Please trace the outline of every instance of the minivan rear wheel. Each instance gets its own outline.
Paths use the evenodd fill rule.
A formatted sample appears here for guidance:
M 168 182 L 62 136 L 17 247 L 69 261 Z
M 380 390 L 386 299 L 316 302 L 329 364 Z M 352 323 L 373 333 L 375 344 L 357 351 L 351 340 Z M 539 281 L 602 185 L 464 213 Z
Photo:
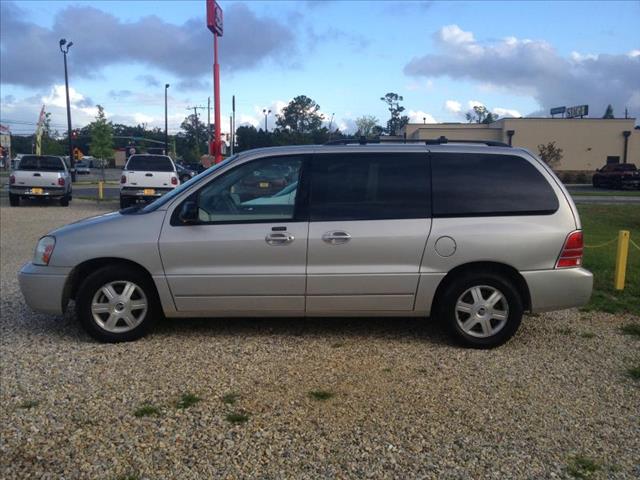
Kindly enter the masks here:
M 522 300 L 518 291 L 510 280 L 502 275 L 490 273 L 483 274 L 477 273 L 462 274 L 462 276 L 451 283 L 444 293 L 440 305 L 440 314 L 454 339 L 466 346 L 477 348 L 492 348 L 503 344 L 513 336 L 521 323 L 523 312 Z
M 78 319 L 85 330 L 94 338 L 100 341 L 112 343 L 129 341 L 137 339 L 145 335 L 161 313 L 158 296 L 152 281 L 140 271 L 126 266 L 108 266 L 100 269 L 88 276 L 78 292 L 76 305 Z

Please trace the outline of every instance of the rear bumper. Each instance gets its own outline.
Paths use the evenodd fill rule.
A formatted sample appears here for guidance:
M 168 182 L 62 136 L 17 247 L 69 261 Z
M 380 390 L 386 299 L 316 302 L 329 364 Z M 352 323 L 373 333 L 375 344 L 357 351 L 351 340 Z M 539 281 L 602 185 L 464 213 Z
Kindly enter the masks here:
M 120 196 L 122 197 L 144 199 L 152 199 L 160 197 L 165 194 L 173 190 L 173 188 L 158 188 L 148 187 L 153 189 L 156 192 L 152 195 L 145 194 L 144 188 L 124 187 L 120 189 Z
M 37 312 L 58 315 L 64 314 L 65 305 L 63 305 L 64 289 L 71 268 L 52 267 L 36 266 L 29 262 L 22 267 L 18 274 L 19 285 L 22 293 L 28 306 L 33 310 Z
M 38 197 L 60 197 L 64 196 L 67 192 L 64 188 L 38 187 L 19 187 L 11 186 L 9 190 L 10 193 L 16 195 Z M 42 188 L 43 193 L 33 193 L 31 188 Z
M 531 299 L 531 312 L 541 312 L 582 306 L 589 302 L 593 286 L 593 274 L 584 268 L 569 268 L 565 269 L 521 272 L 528 286 Z

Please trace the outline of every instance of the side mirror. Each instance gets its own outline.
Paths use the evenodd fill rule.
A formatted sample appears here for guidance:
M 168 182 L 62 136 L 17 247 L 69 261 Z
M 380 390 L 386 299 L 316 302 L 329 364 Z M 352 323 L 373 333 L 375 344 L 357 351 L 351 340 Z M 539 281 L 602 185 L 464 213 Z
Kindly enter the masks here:
M 179 218 L 180 221 L 185 224 L 193 224 L 198 223 L 199 219 L 199 212 L 197 203 L 193 201 L 186 201 L 182 206 L 180 211 Z

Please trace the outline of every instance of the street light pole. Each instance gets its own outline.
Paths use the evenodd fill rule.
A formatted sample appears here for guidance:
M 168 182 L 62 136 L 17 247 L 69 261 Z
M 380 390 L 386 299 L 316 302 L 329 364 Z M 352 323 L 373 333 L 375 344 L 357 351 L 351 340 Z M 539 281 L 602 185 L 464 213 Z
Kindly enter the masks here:
M 271 110 L 263 109 L 263 112 L 265 120 L 265 132 L 269 131 L 268 130 L 267 123 L 267 117 L 271 112 Z
M 171 85 L 167 83 L 166 85 L 165 83 L 165 155 L 169 155 L 168 142 L 168 100 L 167 102 L 168 94 L 168 89 Z
M 70 167 L 72 183 L 76 181 L 75 163 L 73 155 L 72 134 L 69 89 L 68 77 L 67 58 L 67 54 L 70 48 L 73 44 L 73 42 L 67 43 L 66 39 L 61 39 L 59 42 L 59 46 L 64 58 L 64 70 L 65 76 L 66 98 L 67 119 L 68 127 L 68 146 Z

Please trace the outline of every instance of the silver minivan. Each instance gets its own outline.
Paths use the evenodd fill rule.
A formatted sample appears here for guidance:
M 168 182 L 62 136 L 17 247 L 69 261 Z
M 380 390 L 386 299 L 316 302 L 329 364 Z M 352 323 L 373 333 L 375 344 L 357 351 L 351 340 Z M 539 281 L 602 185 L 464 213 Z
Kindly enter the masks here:
M 486 348 L 502 344 L 517 332 L 524 311 L 540 312 L 584 305 L 590 299 L 593 275 L 581 267 L 583 246 L 580 219 L 570 195 L 548 166 L 526 150 L 496 144 L 428 142 L 419 144 L 355 144 L 266 148 L 243 152 L 207 170 L 152 203 L 91 218 L 56 229 L 40 239 L 32 261 L 24 265 L 18 276 L 26 302 L 35 310 L 60 316 L 73 299 L 78 320 L 94 338 L 109 342 L 128 341 L 142 337 L 159 317 L 406 316 L 439 318 L 458 341 L 467 346 Z

